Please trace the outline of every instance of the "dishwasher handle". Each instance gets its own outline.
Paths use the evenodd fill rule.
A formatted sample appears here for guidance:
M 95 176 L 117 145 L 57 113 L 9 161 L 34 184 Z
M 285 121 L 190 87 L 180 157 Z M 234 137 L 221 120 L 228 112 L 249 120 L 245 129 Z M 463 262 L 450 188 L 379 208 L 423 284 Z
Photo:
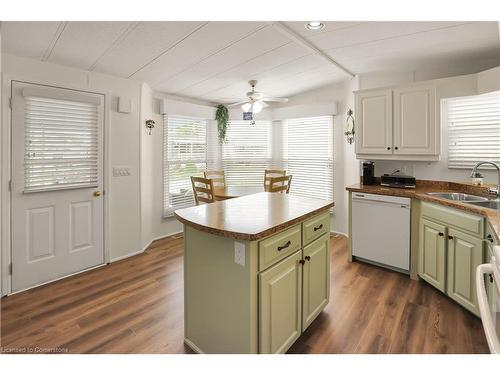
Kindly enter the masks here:
M 392 206 L 399 206 L 402 208 L 410 208 L 410 203 L 406 203 L 390 201 L 378 200 L 377 199 L 363 198 L 360 199 L 354 196 L 352 198 L 352 202 L 367 203 L 372 203 L 381 205 Z

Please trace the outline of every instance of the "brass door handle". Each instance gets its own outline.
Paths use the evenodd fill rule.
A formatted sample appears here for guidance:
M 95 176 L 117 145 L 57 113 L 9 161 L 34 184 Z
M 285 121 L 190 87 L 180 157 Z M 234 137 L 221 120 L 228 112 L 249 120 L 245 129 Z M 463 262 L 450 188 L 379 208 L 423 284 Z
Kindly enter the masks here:
M 92 194 L 96 197 L 97 197 L 101 196 L 101 192 L 100 191 L 96 191 Z

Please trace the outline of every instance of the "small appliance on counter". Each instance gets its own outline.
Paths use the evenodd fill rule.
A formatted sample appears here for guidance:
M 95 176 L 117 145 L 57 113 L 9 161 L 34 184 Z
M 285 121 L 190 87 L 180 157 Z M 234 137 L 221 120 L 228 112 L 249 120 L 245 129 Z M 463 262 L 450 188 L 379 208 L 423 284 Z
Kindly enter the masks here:
M 365 185 L 371 185 L 375 184 L 374 167 L 374 163 L 370 161 L 364 161 L 362 164 L 363 173 L 362 174 L 362 184 Z
M 385 174 L 381 176 L 381 185 L 383 186 L 401 188 L 416 188 L 416 181 L 415 177 L 411 176 L 404 175 L 399 173 L 399 170 L 390 174 Z

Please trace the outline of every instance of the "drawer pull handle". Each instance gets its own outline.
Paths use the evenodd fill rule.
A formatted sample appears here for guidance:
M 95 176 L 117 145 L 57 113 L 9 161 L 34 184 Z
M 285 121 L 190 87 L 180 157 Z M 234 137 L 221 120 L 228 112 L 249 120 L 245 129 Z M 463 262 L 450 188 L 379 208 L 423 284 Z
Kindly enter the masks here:
M 440 236 L 444 236 L 444 233 L 440 232 L 437 234 Z
M 487 238 L 492 244 L 494 242 L 491 234 L 488 234 L 487 237 Z
M 303 265 L 305 264 L 305 260 L 299 260 L 299 262 L 302 266 Z
M 284 249 L 287 248 L 291 245 L 291 241 L 287 241 L 285 245 L 281 246 L 279 246 L 278 245 L 277 250 L 280 251 Z
M 310 259 L 310 256 L 305 256 L 305 260 L 310 261 L 311 257 Z
M 448 239 L 450 239 L 450 240 L 454 238 L 452 237 L 454 236 L 448 235 Z
M 319 230 L 323 228 L 323 224 L 318 225 L 320 226 L 314 227 L 314 231 L 315 231 Z

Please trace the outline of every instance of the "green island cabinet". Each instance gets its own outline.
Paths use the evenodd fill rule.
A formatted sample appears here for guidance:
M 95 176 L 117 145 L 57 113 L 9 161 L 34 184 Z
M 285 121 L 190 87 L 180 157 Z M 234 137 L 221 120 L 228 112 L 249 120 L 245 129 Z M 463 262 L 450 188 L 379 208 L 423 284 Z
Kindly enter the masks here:
M 260 193 L 253 195 L 177 211 L 176 216 L 184 225 L 184 283 L 185 343 L 198 353 L 285 353 L 329 302 L 330 272 L 330 212 L 333 202 L 276 193 Z M 244 220 L 251 220 L 250 227 L 265 222 L 255 231 L 244 227 Z M 231 224 L 232 217 L 241 219 Z M 267 200 L 266 204 L 260 204 L 258 200 Z M 264 229 L 273 227 L 269 232 Z
M 422 202 L 420 211 L 418 275 L 424 280 L 447 295 L 461 305 L 473 313 L 479 315 L 475 282 L 476 267 L 485 261 L 485 249 L 483 245 L 485 234 L 485 219 L 481 216 L 427 202 Z

